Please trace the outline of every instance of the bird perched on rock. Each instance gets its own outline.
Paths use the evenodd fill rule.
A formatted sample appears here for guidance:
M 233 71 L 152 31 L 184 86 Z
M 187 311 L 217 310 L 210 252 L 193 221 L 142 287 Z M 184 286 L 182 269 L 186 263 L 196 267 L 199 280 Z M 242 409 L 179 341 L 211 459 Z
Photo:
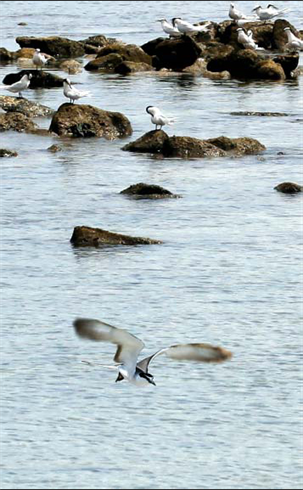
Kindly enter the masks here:
M 156 125 L 156 129 L 157 131 L 159 125 L 161 127 L 158 129 L 162 129 L 162 126 L 167 125 L 172 125 L 175 121 L 175 119 L 164 116 L 161 112 L 159 108 L 153 106 L 150 106 L 146 107 L 146 112 L 151 115 L 151 122 Z
M 232 353 L 222 347 L 218 347 L 203 343 L 178 344 L 159 350 L 153 354 L 138 362 L 138 356 L 145 345 L 140 339 L 123 329 L 117 328 L 103 322 L 92 319 L 76 319 L 73 324 L 75 330 L 78 336 L 91 340 L 115 344 L 117 348 L 114 360 L 117 364 L 114 366 L 106 366 L 110 368 L 118 369 L 118 375 L 116 382 L 124 380 L 134 385 L 141 386 L 155 385 L 154 376 L 148 372 L 149 365 L 157 356 L 164 355 L 169 358 L 179 361 L 191 361 L 209 363 L 217 363 L 225 361 L 232 357 Z M 90 362 L 84 361 L 90 364 Z
M 296 51 L 301 50 L 303 50 L 303 40 L 294 35 L 289 27 L 284 28 L 284 30 L 286 32 L 288 39 L 288 41 L 285 47 L 288 49 Z
M 71 82 L 67 77 L 63 82 L 63 92 L 66 97 L 70 99 L 70 103 L 74 103 L 74 101 L 86 96 L 90 96 L 91 95 L 89 91 L 80 91 L 74 87 L 72 86 Z
M 39 48 L 37 48 L 34 53 L 33 56 L 32 60 L 37 69 L 40 67 L 42 70 L 42 67 L 46 64 L 48 60 L 47 56 L 43 53 L 41 53 Z
M 22 78 L 18 81 L 9 86 L 3 85 L 0 87 L 2 88 L 9 91 L 13 93 L 18 93 L 19 98 L 23 98 L 22 93 L 22 91 L 26 90 L 29 87 L 31 78 L 32 78 L 32 74 L 30 73 L 22 76 Z
M 237 39 L 240 44 L 242 44 L 245 49 L 250 48 L 257 50 L 262 50 L 265 48 L 259 48 L 257 44 L 253 38 L 253 34 L 251 30 L 247 31 L 243 28 L 239 28 L 235 31 L 237 31 L 238 35 Z
M 260 6 L 255 7 L 252 11 L 256 14 L 259 20 L 270 20 L 275 17 L 280 15 L 283 13 L 289 12 L 288 8 L 283 9 L 279 9 L 273 5 L 272 4 L 268 4 L 267 8 L 263 8 Z
M 229 12 L 229 17 L 233 20 L 247 19 L 247 18 L 240 10 L 235 7 L 235 4 L 231 3 L 230 5 Z
M 158 22 L 160 22 L 162 27 L 163 31 L 171 37 L 180 37 L 181 34 L 180 33 L 178 29 L 171 24 L 165 19 L 159 19 Z
M 181 34 L 187 34 L 199 32 L 207 32 L 208 30 L 208 26 L 211 25 L 211 22 L 208 22 L 202 26 L 200 25 L 194 25 L 180 18 L 174 18 L 173 17 L 172 22 L 173 27 L 176 27 Z

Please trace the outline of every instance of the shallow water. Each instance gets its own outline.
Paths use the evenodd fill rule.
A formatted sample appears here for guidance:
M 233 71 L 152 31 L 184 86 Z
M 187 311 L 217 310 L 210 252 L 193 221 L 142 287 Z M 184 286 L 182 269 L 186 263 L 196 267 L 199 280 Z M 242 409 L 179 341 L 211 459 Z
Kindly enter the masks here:
M 1 489 L 76 488 L 90 489 L 157 488 L 273 489 L 302 488 L 302 419 L 300 411 L 302 396 L 302 197 L 279 194 L 272 188 L 284 181 L 302 182 L 302 78 L 284 83 L 224 81 L 214 81 L 200 77 L 140 74 L 128 77 L 83 72 L 70 78 L 93 93 L 86 101 L 100 108 L 121 111 L 130 119 L 134 133 L 129 139 L 110 142 L 100 139 L 70 140 L 13 133 L 0 133 L 0 147 L 18 150 L 19 157 L 1 160 L 1 358 Z M 59 35 L 77 39 L 100 33 L 140 45 L 162 34 L 154 19 L 179 15 L 192 21 L 225 19 L 230 2 L 131 2 L 133 17 L 129 16 L 130 2 L 15 2 L 0 2 L 5 10 L 1 44 L 9 49 L 19 49 L 14 40 L 17 35 Z M 115 372 L 82 364 L 83 359 L 110 364 L 114 350 L 112 345 L 87 343 L 75 337 L 71 325 L 75 316 L 95 317 L 130 331 L 144 340 L 147 354 L 171 343 L 193 341 L 209 342 L 226 347 L 234 353 L 233 361 L 220 365 L 191 365 L 158 358 L 152 369 L 157 386 L 141 390 L 126 383 L 115 384 Z M 150 118 L 145 112 L 146 105 L 156 105 L 179 120 L 167 133 L 205 138 L 220 136 L 258 138 L 267 148 L 263 155 L 216 159 L 160 159 L 147 155 L 122 152 L 120 147 L 151 129 Z M 68 241 L 76 225 L 97 226 L 112 231 L 164 240 L 162 245 L 92 249 L 73 249 Z M 159 184 L 184 197 L 159 201 L 134 201 L 118 193 L 129 185 L 139 182 Z M 56 109 L 65 100 L 61 89 L 27 91 L 27 97 Z M 301 2 L 276 2 L 293 8 L 287 18 L 302 30 Z M 245 117 L 230 114 L 237 111 L 265 111 L 287 113 L 282 117 Z M 20 68 L 0 65 L 0 78 Z M 247 13 L 255 4 L 245 0 L 238 5 Z M 64 149 L 54 154 L 46 150 L 54 142 Z M 42 127 L 48 127 L 50 119 L 38 121 Z M 16 25 L 23 20 L 28 26 Z

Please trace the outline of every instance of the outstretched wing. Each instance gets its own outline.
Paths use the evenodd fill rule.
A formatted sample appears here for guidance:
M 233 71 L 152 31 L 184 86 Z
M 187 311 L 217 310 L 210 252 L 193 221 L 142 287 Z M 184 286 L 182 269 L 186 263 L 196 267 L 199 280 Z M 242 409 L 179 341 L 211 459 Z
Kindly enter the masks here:
M 153 355 L 146 358 L 139 362 L 137 366 L 146 372 L 148 372 L 149 363 L 157 356 L 164 354 L 169 358 L 182 361 L 211 362 L 222 362 L 231 358 L 233 353 L 223 348 L 204 343 L 191 343 L 189 344 L 181 344 L 173 345 L 168 348 L 161 349 Z
M 77 334 L 81 337 L 96 341 L 112 343 L 118 345 L 114 360 L 115 362 L 120 363 L 126 366 L 131 370 L 135 370 L 138 356 L 145 344 L 139 339 L 124 329 L 120 329 L 100 321 L 93 319 L 87 319 L 79 318 L 74 321 L 73 325 Z

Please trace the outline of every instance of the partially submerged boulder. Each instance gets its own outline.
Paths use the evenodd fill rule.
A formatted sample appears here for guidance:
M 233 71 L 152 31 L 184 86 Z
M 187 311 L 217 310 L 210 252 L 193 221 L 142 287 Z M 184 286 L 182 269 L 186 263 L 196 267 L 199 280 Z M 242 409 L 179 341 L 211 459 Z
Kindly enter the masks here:
M 133 73 L 151 71 L 156 70 L 152 66 L 146 63 L 141 62 L 123 61 L 115 68 L 114 72 L 123 75 L 127 75 Z
M 163 243 L 159 240 L 154 240 L 149 238 L 135 237 L 130 236 L 111 232 L 98 228 L 94 228 L 86 226 L 75 226 L 72 236 L 70 240 L 73 245 L 77 247 L 89 246 L 98 247 L 116 245 L 139 245 L 143 244 L 147 245 L 154 244 L 159 244 Z
M 152 64 L 158 71 L 162 68 L 167 68 L 176 71 L 181 71 L 185 68 L 193 64 L 201 55 L 202 51 L 200 46 L 189 36 L 181 36 L 178 38 L 165 39 L 157 43 L 155 43 L 153 53 Z M 151 53 L 151 45 L 147 46 L 143 44 L 142 49 L 148 49 Z
M 265 150 L 265 146 L 255 139 L 246 137 L 238 138 L 230 138 L 223 136 L 206 140 L 189 137 L 179 136 L 175 136 L 169 137 L 163 130 L 155 130 L 147 133 L 135 141 L 126 145 L 121 149 L 125 151 L 162 154 L 165 157 L 194 158 L 199 158 L 222 157 L 230 155 L 237 156 L 260 153 Z
M 130 61 L 136 63 L 144 63 L 151 66 L 152 65 L 152 61 L 150 56 L 144 52 L 142 48 L 136 45 L 132 44 L 126 44 L 121 42 L 117 42 L 108 45 L 100 49 L 96 58 L 88 63 L 84 68 L 89 71 L 97 70 L 101 70 L 112 71 L 120 64 L 124 61 Z
M 0 108 L 7 112 L 18 112 L 23 114 L 29 117 L 38 117 L 51 116 L 54 112 L 54 110 L 46 106 L 36 103 L 24 98 L 15 97 L 11 96 L 0 96 Z
M 156 199 L 173 198 L 177 198 L 182 197 L 172 193 L 166 189 L 160 186 L 151 184 L 139 183 L 130 186 L 119 193 L 121 193 L 136 199 Z
M 9 112 L 4 114 L 0 114 L 0 132 L 4 131 L 13 130 L 19 132 L 31 132 L 37 129 L 37 125 L 27 116 L 19 112 Z
M 7 149 L 0 149 L 0 157 L 14 157 L 18 156 L 18 153 L 16 151 L 12 151 Z
M 57 36 L 45 37 L 30 37 L 22 36 L 16 38 L 16 42 L 19 44 L 22 49 L 23 47 L 30 48 L 38 48 L 43 52 L 52 56 L 57 57 L 61 57 L 70 58 L 82 56 L 86 53 L 83 44 L 80 42 L 71 40 L 67 38 Z
M 52 73 L 47 72 L 43 70 L 22 70 L 17 73 L 12 73 L 5 76 L 3 80 L 3 84 L 10 85 L 18 81 L 26 74 L 31 74 L 32 76 L 29 87 L 30 89 L 41 88 L 45 88 L 62 87 L 64 79 Z
M 109 140 L 126 137 L 132 134 L 132 128 L 130 122 L 123 113 L 107 111 L 103 110 L 90 105 L 86 105 L 63 103 L 53 116 L 49 130 L 61 136 L 88 137 L 103 137 Z
M 273 188 L 276 190 L 283 193 L 292 194 L 296 193 L 301 192 L 303 191 L 303 186 L 300 185 L 296 183 L 290 182 L 284 182 Z

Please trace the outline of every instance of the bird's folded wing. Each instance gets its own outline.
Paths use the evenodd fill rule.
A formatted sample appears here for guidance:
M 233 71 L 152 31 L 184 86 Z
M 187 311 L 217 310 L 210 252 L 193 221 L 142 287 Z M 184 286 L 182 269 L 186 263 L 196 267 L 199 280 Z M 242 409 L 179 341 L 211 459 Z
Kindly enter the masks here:
M 139 353 L 144 348 L 144 343 L 139 339 L 125 330 L 117 328 L 101 321 L 93 319 L 86 319 L 80 318 L 75 320 L 73 324 L 77 334 L 81 337 L 96 341 L 105 342 L 109 342 L 118 345 L 118 347 L 114 359 L 115 362 L 133 366 L 135 367 Z

